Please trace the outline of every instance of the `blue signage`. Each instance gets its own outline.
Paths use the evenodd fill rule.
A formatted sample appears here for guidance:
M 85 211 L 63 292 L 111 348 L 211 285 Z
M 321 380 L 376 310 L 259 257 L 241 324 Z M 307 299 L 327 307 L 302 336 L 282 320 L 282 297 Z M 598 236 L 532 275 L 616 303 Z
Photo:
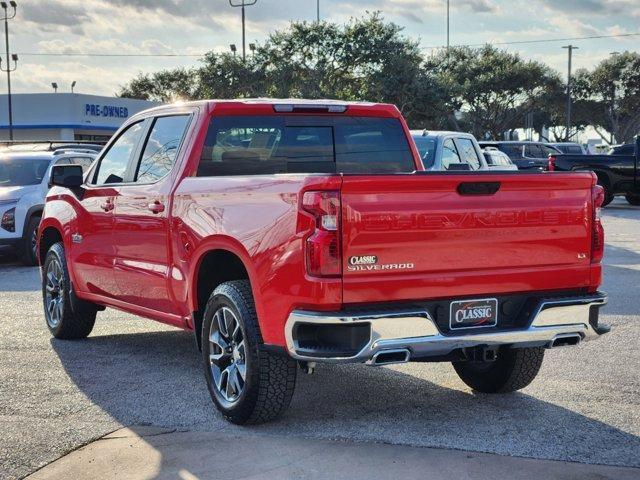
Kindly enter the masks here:
M 128 109 L 125 107 L 121 107 L 108 105 L 92 104 L 85 104 L 85 116 L 101 117 L 122 118 L 127 118 L 129 115 Z

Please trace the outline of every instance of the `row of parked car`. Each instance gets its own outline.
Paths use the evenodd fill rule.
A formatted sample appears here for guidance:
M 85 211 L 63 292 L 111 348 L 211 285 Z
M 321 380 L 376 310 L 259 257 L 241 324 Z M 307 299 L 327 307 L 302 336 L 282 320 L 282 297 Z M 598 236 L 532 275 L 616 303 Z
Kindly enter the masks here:
M 548 143 L 528 141 L 477 141 L 473 135 L 459 132 L 416 130 L 412 130 L 411 133 L 426 170 L 433 171 L 519 170 L 528 171 L 558 170 L 563 171 L 591 170 L 595 172 L 598 178 L 598 184 L 603 187 L 605 195 L 604 205 L 609 204 L 616 195 L 624 195 L 630 205 L 640 205 L 640 179 L 636 145 L 629 144 L 613 147 L 607 155 L 589 155 L 578 143 Z
M 19 143 L 7 144 L 0 148 L 0 251 L 8 249 L 18 253 L 23 263 L 27 265 L 35 265 L 37 261 L 36 254 L 37 231 L 43 211 L 53 165 L 75 164 L 80 165 L 86 171 L 91 166 L 103 146 L 96 144 L 49 142 L 31 142 L 23 144 Z

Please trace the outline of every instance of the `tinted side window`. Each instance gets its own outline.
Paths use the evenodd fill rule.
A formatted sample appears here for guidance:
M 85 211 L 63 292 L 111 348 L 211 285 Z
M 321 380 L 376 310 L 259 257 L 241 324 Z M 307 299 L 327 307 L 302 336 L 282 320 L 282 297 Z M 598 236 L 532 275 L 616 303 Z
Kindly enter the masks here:
M 537 145 L 526 145 L 525 148 L 525 156 L 531 158 L 544 158 L 544 155 L 541 146 Z
M 521 159 L 523 155 L 522 149 L 522 145 L 504 144 L 500 144 L 498 147 L 501 151 L 508 155 L 512 159 Z
M 409 144 L 399 121 L 394 119 L 365 118 L 361 117 L 297 116 L 240 116 L 214 117 L 210 124 L 197 173 L 198 176 L 251 175 L 285 173 L 383 173 L 412 172 L 415 168 Z
M 459 155 L 455 145 L 452 139 L 446 139 L 443 144 L 442 161 L 442 169 L 448 170 L 451 164 L 458 164 L 462 163 Z
M 189 121 L 189 115 L 174 116 L 160 117 L 155 120 L 145 145 L 137 172 L 135 181 L 138 183 L 152 183 L 157 181 L 169 173 L 172 168 Z
M 478 170 L 481 165 L 480 159 L 479 159 L 473 143 L 470 139 L 466 138 L 457 138 L 456 142 L 459 148 L 459 153 L 463 162 L 470 165 L 471 170 Z
M 138 122 L 129 126 L 110 147 L 108 151 L 101 160 L 95 179 L 95 184 L 99 185 L 123 182 L 126 170 L 129 162 L 134 152 L 142 134 L 143 127 L 142 122 Z
M 337 171 L 343 173 L 407 173 L 415 170 L 414 160 L 407 139 L 399 121 L 395 119 L 356 117 L 340 117 L 335 119 L 335 143 Z

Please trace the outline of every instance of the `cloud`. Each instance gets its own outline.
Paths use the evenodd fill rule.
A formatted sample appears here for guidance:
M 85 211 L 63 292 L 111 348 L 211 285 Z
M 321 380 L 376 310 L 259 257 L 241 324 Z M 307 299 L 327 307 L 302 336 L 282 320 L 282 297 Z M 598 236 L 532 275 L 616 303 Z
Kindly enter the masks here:
M 87 22 L 90 18 L 86 10 L 82 5 L 70 4 L 67 2 L 56 0 L 51 0 L 45 3 L 21 3 L 19 7 L 20 14 L 20 18 L 30 23 L 37 24 L 38 27 L 46 31 L 69 30 L 78 33 L 83 33 L 82 25 Z
M 595 16 L 602 15 L 606 16 L 627 15 L 640 16 L 640 2 L 636 0 L 542 0 L 542 2 L 549 10 L 556 11 L 565 12 L 572 15 L 587 16 Z

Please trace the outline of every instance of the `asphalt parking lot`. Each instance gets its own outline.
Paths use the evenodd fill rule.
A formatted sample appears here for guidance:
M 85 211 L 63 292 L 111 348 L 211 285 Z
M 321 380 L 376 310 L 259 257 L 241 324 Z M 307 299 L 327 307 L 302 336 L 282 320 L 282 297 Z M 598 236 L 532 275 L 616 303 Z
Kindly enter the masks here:
M 257 427 L 235 427 L 224 422 L 212 406 L 191 334 L 112 310 L 101 313 L 92 335 L 85 341 L 63 342 L 51 338 L 42 319 L 38 269 L 15 265 L 6 257 L 0 265 L 0 444 L 0 478 L 20 478 L 86 444 L 125 426 L 177 430 L 181 432 L 271 438 L 280 441 L 302 438 L 441 448 L 541 459 L 640 468 L 640 210 L 619 199 L 603 211 L 607 241 L 604 290 L 610 294 L 609 304 L 603 311 L 603 321 L 612 324 L 613 332 L 596 342 L 548 351 L 541 373 L 533 384 L 518 393 L 501 396 L 474 394 L 458 378 L 449 364 L 410 364 L 380 368 L 361 366 L 320 366 L 314 376 L 300 375 L 292 406 L 280 421 Z M 633 476 L 635 470 L 623 470 Z

